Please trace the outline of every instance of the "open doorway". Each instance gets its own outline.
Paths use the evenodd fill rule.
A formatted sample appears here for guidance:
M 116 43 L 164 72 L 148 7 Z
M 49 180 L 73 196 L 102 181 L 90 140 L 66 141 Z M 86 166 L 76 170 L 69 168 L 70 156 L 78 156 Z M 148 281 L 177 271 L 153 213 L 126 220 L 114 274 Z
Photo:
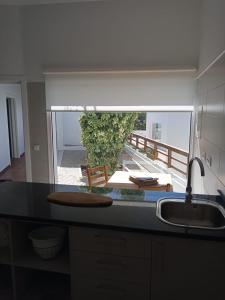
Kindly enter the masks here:
M 0 160 L 0 181 L 8 180 L 17 181 L 26 181 L 26 171 L 25 156 L 24 133 L 23 122 L 22 103 L 21 88 L 20 84 L 0 84 L 0 123 L 1 131 L 0 136 L 2 144 L 1 143 Z

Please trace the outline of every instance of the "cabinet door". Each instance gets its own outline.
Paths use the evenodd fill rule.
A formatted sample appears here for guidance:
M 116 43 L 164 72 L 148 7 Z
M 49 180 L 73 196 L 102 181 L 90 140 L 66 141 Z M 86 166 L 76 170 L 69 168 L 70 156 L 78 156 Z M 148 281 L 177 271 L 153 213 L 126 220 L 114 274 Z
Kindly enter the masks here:
M 163 237 L 154 239 L 152 243 L 152 271 L 151 300 L 161 300 L 166 299 L 181 300 L 206 300 L 210 299 L 221 300 L 225 300 L 225 288 L 224 284 L 225 264 L 225 243 L 221 242 L 208 241 L 204 241 L 188 239 L 172 238 Z
M 149 290 L 146 285 L 146 283 L 136 282 L 132 282 L 116 280 L 101 278 L 95 278 L 89 279 L 91 278 L 80 277 L 77 284 L 73 280 L 71 284 L 72 292 L 72 300 L 91 300 L 89 299 L 98 300 L 149 300 L 150 296 L 149 294 Z
M 150 274 L 150 261 L 139 259 L 127 257 L 108 255 L 83 251 L 71 251 L 71 258 L 70 265 L 74 276 L 79 279 L 80 276 L 91 279 L 96 278 L 104 278 L 108 279 L 135 282 L 140 282 L 145 283 L 149 282 Z
M 3 300 L 13 300 L 13 291 L 12 276 L 12 272 L 11 266 L 7 265 L 4 265 L 0 264 L 0 299 Z
M 98 229 L 77 227 L 70 227 L 70 246 L 71 250 L 86 251 L 116 255 L 130 257 L 134 257 L 144 259 L 148 259 L 150 255 L 150 245 L 148 236 L 141 234 L 134 233 L 102 229 Z
M 72 300 L 87 300 L 91 299 L 106 300 L 150 300 L 150 255 L 151 249 L 149 236 L 146 235 L 109 230 L 71 227 L 70 232 L 70 251 L 71 273 L 71 282 Z

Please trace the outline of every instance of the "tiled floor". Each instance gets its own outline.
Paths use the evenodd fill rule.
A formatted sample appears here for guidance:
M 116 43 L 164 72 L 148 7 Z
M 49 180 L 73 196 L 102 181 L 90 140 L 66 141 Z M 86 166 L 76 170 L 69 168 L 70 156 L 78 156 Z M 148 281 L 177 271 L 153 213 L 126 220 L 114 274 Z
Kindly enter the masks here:
M 15 181 L 26 181 L 26 172 L 25 161 L 25 157 L 24 155 L 20 158 L 13 159 L 12 163 L 10 167 L 4 171 L 0 173 L 0 180 L 7 179 Z

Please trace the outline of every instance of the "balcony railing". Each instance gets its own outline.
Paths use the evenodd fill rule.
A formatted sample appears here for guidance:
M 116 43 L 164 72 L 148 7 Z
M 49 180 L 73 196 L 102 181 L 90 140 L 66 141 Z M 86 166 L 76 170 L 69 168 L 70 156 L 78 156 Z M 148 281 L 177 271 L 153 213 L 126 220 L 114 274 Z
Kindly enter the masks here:
M 170 145 L 162 143 L 152 139 L 145 137 L 144 136 L 132 133 L 129 137 L 128 139 L 128 143 L 135 147 L 137 149 L 141 152 L 147 155 L 147 157 L 148 157 L 153 160 L 157 160 L 163 162 L 168 168 L 172 168 L 178 172 L 182 173 L 183 175 L 187 175 L 187 168 L 188 164 L 189 154 L 188 152 Z

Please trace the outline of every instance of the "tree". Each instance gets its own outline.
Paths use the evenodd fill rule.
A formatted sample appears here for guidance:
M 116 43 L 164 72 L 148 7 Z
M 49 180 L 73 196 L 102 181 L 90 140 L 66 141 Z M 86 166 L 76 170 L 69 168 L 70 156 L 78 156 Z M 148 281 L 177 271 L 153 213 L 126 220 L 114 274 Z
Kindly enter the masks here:
M 135 122 L 134 126 L 134 130 L 146 130 L 146 112 L 140 112 L 142 113 L 138 113 L 138 116 Z
M 115 171 L 118 165 L 118 158 L 124 147 L 126 142 L 129 135 L 133 130 L 135 121 L 138 115 L 137 113 L 100 113 L 86 112 L 81 114 L 80 120 L 81 130 L 82 144 L 86 147 L 87 151 L 87 155 L 88 165 L 92 166 L 105 165 L 109 167 L 111 172 Z

